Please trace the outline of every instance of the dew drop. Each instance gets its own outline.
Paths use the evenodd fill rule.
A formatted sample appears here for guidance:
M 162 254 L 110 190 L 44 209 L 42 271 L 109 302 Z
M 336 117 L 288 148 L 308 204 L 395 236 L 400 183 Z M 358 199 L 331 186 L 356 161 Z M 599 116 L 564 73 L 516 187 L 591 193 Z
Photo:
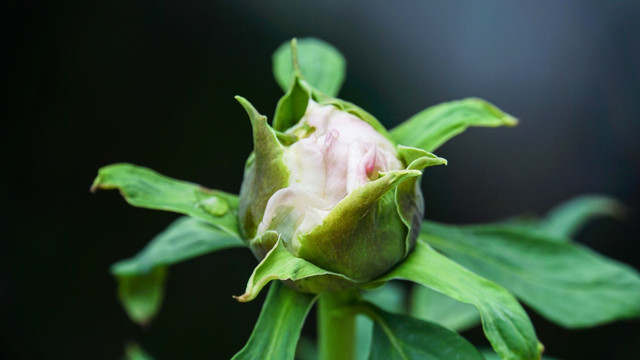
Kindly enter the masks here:
M 210 214 L 214 216 L 222 216 L 226 214 L 229 210 L 229 206 L 227 201 L 217 196 L 213 196 L 200 201 L 198 204 L 201 208 Z

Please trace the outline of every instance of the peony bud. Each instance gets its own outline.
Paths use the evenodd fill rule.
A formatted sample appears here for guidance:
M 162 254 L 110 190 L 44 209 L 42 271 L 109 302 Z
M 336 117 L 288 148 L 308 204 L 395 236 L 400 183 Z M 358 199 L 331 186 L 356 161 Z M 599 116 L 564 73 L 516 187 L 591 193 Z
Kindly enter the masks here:
M 246 100 L 239 98 L 251 118 L 254 138 L 254 152 L 248 160 L 240 193 L 239 213 L 243 236 L 258 258 L 262 259 L 280 237 L 291 253 L 327 270 L 342 274 L 358 282 L 371 280 L 386 272 L 406 256 L 414 245 L 423 215 L 423 200 L 418 180 L 424 167 L 444 163 L 444 160 L 422 150 L 394 145 L 389 139 L 368 121 L 330 104 L 321 105 L 310 99 L 301 119 L 283 133 L 273 130 Z

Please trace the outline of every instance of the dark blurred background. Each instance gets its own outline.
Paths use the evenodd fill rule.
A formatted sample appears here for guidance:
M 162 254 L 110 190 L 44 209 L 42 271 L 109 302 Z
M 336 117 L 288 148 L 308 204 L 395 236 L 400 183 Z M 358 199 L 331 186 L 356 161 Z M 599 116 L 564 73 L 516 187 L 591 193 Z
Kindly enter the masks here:
M 348 59 L 348 76 L 340 97 L 361 105 L 390 128 L 430 105 L 473 95 L 487 99 L 522 120 L 520 126 L 510 129 L 473 129 L 440 148 L 437 154 L 449 159 L 449 166 L 429 169 L 423 179 L 427 218 L 454 223 L 484 222 L 522 213 L 540 213 L 573 196 L 585 193 L 609 194 L 638 209 L 640 159 L 640 1 L 517 2 L 431 1 L 114 1 L 10 1 L 2 15 L 5 95 L 2 104 L 3 209 L 0 246 L 0 357 L 11 359 L 114 359 L 121 356 L 125 342 L 135 340 L 159 359 L 196 358 L 228 358 L 247 341 L 264 297 L 245 305 L 235 302 L 230 296 L 241 293 L 256 261 L 246 250 L 227 250 L 172 267 L 168 281 L 166 299 L 161 314 L 149 328 L 142 329 L 130 322 L 116 300 L 115 283 L 108 273 L 109 264 L 136 253 L 177 215 L 131 208 L 114 192 L 88 193 L 98 167 L 122 161 L 148 166 L 164 174 L 231 192 L 239 191 L 244 161 L 252 149 L 249 121 L 232 96 L 243 95 L 265 114 L 272 114 L 281 92 L 271 76 L 271 52 L 290 37 L 316 36 L 337 46 Z M 640 355 L 640 321 L 627 321 L 580 331 L 561 329 L 529 311 L 548 354 L 565 359 L 637 359 Z M 607 256 L 640 267 L 637 215 L 626 221 L 596 220 L 577 239 Z M 464 334 L 479 345 L 485 343 L 479 329 Z

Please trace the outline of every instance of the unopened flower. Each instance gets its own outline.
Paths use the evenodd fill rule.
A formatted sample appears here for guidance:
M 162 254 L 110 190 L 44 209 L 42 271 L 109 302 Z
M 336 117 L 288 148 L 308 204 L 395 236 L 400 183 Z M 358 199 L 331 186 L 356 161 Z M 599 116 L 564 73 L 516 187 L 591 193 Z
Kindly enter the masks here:
M 423 200 L 418 180 L 424 167 L 444 163 L 443 159 L 418 149 L 397 146 L 367 121 L 332 104 L 321 105 L 310 99 L 301 119 L 283 133 L 273 130 L 259 114 L 244 99 L 240 99 L 252 119 L 255 149 L 248 161 L 241 190 L 239 211 L 243 235 L 256 255 L 262 259 L 280 238 L 291 253 L 320 267 L 346 276 L 358 282 L 371 280 L 387 271 L 406 256 L 414 245 L 423 215 Z

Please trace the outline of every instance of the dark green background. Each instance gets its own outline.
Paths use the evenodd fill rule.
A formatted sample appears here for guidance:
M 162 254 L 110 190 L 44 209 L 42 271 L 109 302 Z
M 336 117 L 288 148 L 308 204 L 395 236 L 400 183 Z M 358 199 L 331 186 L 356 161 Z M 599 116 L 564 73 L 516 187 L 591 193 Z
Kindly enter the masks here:
M 132 255 L 176 215 L 131 208 L 114 192 L 91 195 L 88 190 L 99 166 L 122 161 L 148 166 L 173 177 L 232 192 L 239 191 L 244 160 L 251 150 L 250 122 L 232 96 L 244 95 L 261 111 L 270 116 L 281 93 L 271 75 L 270 53 L 282 42 L 294 36 L 317 36 L 339 47 L 348 59 L 348 76 L 341 97 L 361 105 L 390 128 L 429 105 L 468 96 L 484 97 L 519 118 L 522 124 L 512 129 L 473 129 L 439 149 L 438 154 L 449 160 L 449 166 L 427 169 L 423 181 L 427 218 L 456 223 L 491 221 L 522 212 L 541 213 L 563 200 L 582 193 L 607 193 L 638 209 L 640 164 L 640 4 L 629 1 L 537 2 L 528 4 L 508 2 L 328 1 L 116 1 L 11 1 L 2 13 L 5 96 L 2 103 L 3 210 L 0 246 L 0 356 L 11 359 L 118 359 L 126 341 L 137 340 L 158 359 L 197 358 L 228 358 L 244 344 L 257 317 L 262 298 L 248 304 L 239 304 L 230 297 L 241 293 L 255 261 L 248 251 L 229 250 L 172 267 L 164 309 L 151 327 L 142 330 L 128 320 L 118 304 L 108 266 L 115 261 Z M 638 320 L 578 331 L 563 330 L 530 312 L 540 337 L 551 355 L 566 359 L 637 359 L 640 355 L 640 324 Z M 624 223 L 604 219 L 589 226 L 578 239 L 604 254 L 639 267 L 638 213 Z M 479 329 L 465 334 L 477 344 L 485 343 Z

